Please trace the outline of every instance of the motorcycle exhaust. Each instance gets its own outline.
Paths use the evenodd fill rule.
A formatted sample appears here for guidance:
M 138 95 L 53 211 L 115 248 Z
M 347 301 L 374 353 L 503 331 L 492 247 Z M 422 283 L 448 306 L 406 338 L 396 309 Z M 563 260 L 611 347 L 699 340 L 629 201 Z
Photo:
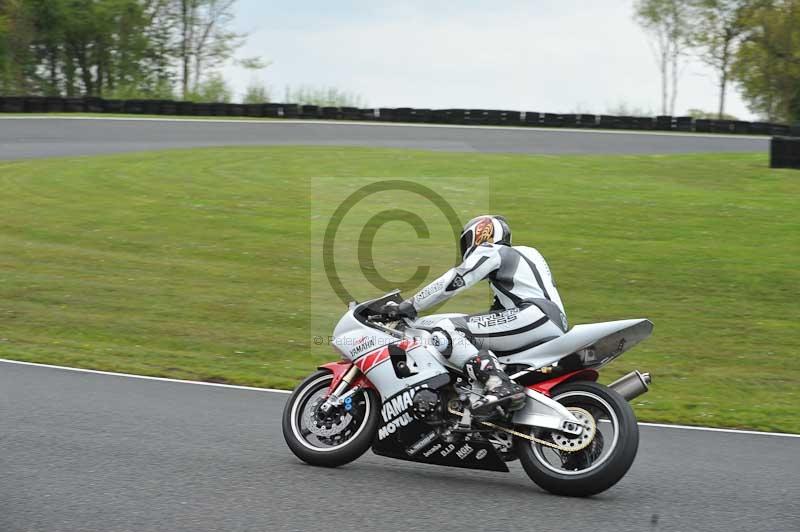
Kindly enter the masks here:
M 641 373 L 637 369 L 610 384 L 609 387 L 613 389 L 629 402 L 639 396 L 645 393 L 649 390 L 649 385 L 652 381 L 650 373 Z

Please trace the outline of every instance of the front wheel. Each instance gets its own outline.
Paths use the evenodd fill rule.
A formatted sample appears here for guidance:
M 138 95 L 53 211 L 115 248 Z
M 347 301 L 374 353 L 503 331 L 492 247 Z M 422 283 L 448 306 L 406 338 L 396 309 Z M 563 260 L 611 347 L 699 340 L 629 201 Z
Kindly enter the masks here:
M 284 408 L 282 423 L 283 435 L 288 446 L 297 457 L 309 464 L 328 467 L 336 467 L 350 462 L 356 459 L 369 449 L 375 435 L 379 421 L 379 409 L 380 401 L 376 391 L 369 389 L 362 389 L 355 393 L 347 403 L 323 413 L 320 407 L 328 395 L 328 390 L 333 379 L 333 374 L 325 369 L 311 375 L 299 385 L 291 395 Z
M 552 398 L 574 412 L 579 417 L 589 415 L 593 418 L 595 428 L 593 438 L 587 446 L 576 452 L 561 451 L 520 437 L 515 438 L 515 449 L 526 472 L 533 481 L 542 488 L 555 494 L 580 497 L 594 495 L 612 487 L 626 474 L 633 462 L 638 448 L 639 434 L 635 416 L 629 404 L 619 394 L 605 386 L 592 382 L 574 382 L 555 387 Z M 531 428 L 528 433 L 539 439 L 569 446 L 571 441 L 563 433 L 542 429 Z M 581 434 L 572 440 L 580 443 Z

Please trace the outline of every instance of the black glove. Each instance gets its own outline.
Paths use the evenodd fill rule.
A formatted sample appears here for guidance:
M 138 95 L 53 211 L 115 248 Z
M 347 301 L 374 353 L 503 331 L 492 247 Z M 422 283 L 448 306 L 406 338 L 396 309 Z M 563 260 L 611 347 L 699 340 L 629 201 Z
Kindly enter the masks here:
M 417 312 L 411 300 L 405 300 L 398 304 L 398 303 L 392 301 L 385 304 L 379 309 L 379 313 L 388 317 L 391 319 L 405 318 L 414 319 L 417 317 Z

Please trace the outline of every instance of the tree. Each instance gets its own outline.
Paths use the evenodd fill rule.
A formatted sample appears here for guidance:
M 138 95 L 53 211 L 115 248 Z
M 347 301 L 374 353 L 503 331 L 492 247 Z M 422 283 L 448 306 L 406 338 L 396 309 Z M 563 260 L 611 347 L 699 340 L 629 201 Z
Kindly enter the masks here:
M 615 105 L 609 106 L 606 109 L 606 114 L 616 116 L 627 116 L 642 117 L 651 116 L 654 114 L 651 108 L 646 109 L 642 107 L 630 105 L 622 100 Z M 580 115 L 584 113 L 576 113 Z
M 44 72 L 37 76 L 42 92 L 47 95 L 58 95 L 60 91 L 60 77 L 62 73 L 61 65 L 62 59 L 62 45 L 64 38 L 66 7 L 63 0 L 44 1 L 40 0 L 33 0 L 28 3 L 28 8 L 34 27 L 36 37 L 30 44 L 38 63 L 40 63 Z
M 253 80 L 248 86 L 242 101 L 246 104 L 257 103 L 266 103 L 270 101 L 270 93 L 268 88 L 262 83 Z
M 265 103 L 270 101 L 270 93 L 265 84 L 256 78 L 257 72 L 266 69 L 270 64 L 270 62 L 266 62 L 259 58 L 255 57 L 241 59 L 235 62 L 241 67 L 254 73 L 249 83 L 243 98 L 243 103 Z
M 771 121 L 780 121 L 791 122 L 800 121 L 800 0 L 776 0 L 759 2 L 747 13 L 748 32 L 738 51 L 732 70 L 733 77 L 738 81 L 745 99 L 751 109 Z
M 174 45 L 177 26 L 173 11 L 173 0 L 145 0 L 143 11 L 147 23 L 144 35 L 148 43 L 148 60 L 145 68 L 141 71 L 145 86 L 149 89 L 151 85 L 155 87 L 156 92 L 164 92 L 167 87 L 172 95 L 176 76 L 174 64 L 175 49 Z
M 358 94 L 338 89 L 334 87 L 316 87 L 303 86 L 296 88 L 286 87 L 285 94 L 285 101 L 294 103 L 323 106 L 340 107 L 365 107 L 366 105 L 362 97 Z
M 30 12 L 24 0 L 0 0 L 0 92 L 7 94 L 27 93 L 31 91 L 30 81 L 35 72 L 35 62 L 30 51 L 30 44 L 35 36 L 35 30 Z
M 218 102 L 229 103 L 232 99 L 232 91 L 221 75 L 215 72 L 207 75 L 202 81 L 197 84 L 194 90 L 187 95 L 189 100 L 204 102 Z
M 198 88 L 206 69 L 214 69 L 231 57 L 236 50 L 243 44 L 245 35 L 229 30 L 234 17 L 233 12 L 234 0 L 174 0 L 177 4 L 179 35 L 177 50 L 181 68 L 181 91 L 185 99 L 191 90 Z
M 653 49 L 659 68 L 661 80 L 661 108 L 663 114 L 674 114 L 678 88 L 678 81 L 680 74 L 680 59 L 684 56 L 687 45 L 687 37 L 689 33 L 689 0 L 636 0 L 635 7 L 635 20 L 651 35 Z
M 149 62 L 152 57 L 147 31 L 150 21 L 147 10 L 149 3 L 144 0 L 25 0 L 34 31 L 29 45 L 35 70 L 27 78 L 32 92 L 50 95 L 66 94 L 72 95 L 81 93 L 100 96 L 120 85 L 128 86 L 146 84 Z
M 719 91 L 718 118 L 722 119 L 724 115 L 726 92 L 730 77 L 732 64 L 737 52 L 739 43 L 747 31 L 746 14 L 753 0 L 694 0 L 692 7 L 692 18 L 694 22 L 694 26 L 689 38 L 690 43 L 698 52 L 699 59 L 712 68 L 717 75 Z
M 740 120 L 736 116 L 728 114 L 724 114 L 720 115 L 718 111 L 711 112 L 696 108 L 690 108 L 686 114 L 691 117 L 697 119 L 709 119 L 732 120 Z
M 0 91 L 4 94 L 59 95 L 81 95 L 171 98 L 178 79 L 183 96 L 205 84 L 202 93 L 221 87 L 219 76 L 206 76 L 230 58 L 243 41 L 244 36 L 231 31 L 235 0 L 0 0 Z M 245 61 L 253 67 L 264 67 L 256 59 Z

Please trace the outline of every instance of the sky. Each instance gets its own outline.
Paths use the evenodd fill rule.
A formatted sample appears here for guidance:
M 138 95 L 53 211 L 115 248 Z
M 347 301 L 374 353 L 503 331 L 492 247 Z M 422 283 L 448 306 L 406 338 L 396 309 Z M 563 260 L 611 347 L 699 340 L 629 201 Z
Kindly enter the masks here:
M 346 0 L 340 2 L 237 0 L 235 28 L 249 35 L 237 57 L 259 57 L 272 63 L 263 71 L 254 72 L 229 64 L 223 73 L 240 96 L 248 84 L 256 80 L 269 86 L 273 101 L 283 101 L 286 86 L 332 87 L 360 95 L 366 107 L 487 108 L 560 113 L 578 112 L 598 114 L 619 111 L 621 107 L 647 115 L 660 114 L 660 77 L 648 35 L 633 20 L 633 0 L 533 0 L 477 1 L 405 0 L 401 2 Z M 692 107 L 715 112 L 719 96 L 714 73 L 695 58 L 687 58 L 680 80 L 675 115 L 685 114 Z M 742 119 L 754 119 L 734 87 L 728 90 L 726 111 Z

